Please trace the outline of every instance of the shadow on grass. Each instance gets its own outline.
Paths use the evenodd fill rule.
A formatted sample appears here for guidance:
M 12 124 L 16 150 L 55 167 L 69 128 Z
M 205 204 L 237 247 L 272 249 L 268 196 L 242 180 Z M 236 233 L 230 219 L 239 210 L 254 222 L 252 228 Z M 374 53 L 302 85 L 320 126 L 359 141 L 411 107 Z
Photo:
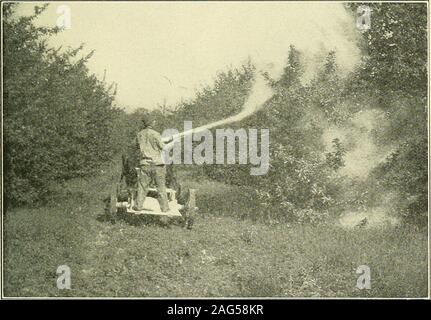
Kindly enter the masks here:
M 185 223 L 184 219 L 181 217 L 168 217 L 164 216 L 142 215 L 137 215 L 132 213 L 128 213 L 125 208 L 119 208 L 117 213 L 111 213 L 109 206 L 109 197 L 102 200 L 105 205 L 104 209 L 104 213 L 100 214 L 96 217 L 96 220 L 103 223 L 108 223 L 115 224 L 118 222 L 123 222 L 129 225 L 137 227 L 144 226 L 157 226 L 163 228 L 170 228 L 173 226 L 177 226 L 184 227 Z

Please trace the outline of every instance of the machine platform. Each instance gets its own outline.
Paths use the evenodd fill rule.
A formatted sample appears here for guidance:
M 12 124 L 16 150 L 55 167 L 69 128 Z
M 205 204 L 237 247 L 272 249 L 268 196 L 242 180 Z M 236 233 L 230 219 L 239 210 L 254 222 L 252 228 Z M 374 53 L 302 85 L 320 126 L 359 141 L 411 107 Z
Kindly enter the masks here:
M 127 210 L 128 213 L 132 213 L 138 215 L 152 215 L 169 216 L 173 217 L 177 216 L 180 217 L 182 216 L 179 210 L 183 208 L 183 206 L 179 204 L 178 204 L 176 200 L 170 201 L 169 202 L 169 206 L 170 210 L 166 212 L 161 211 L 159 203 L 157 199 L 149 197 L 148 196 L 145 200 L 144 205 L 144 210 L 138 211 L 132 210 L 133 206 L 128 207 Z
M 159 203 L 157 199 L 157 190 L 154 188 L 150 188 L 147 196 L 144 202 L 144 209 L 139 211 L 132 209 L 135 205 L 135 201 L 132 196 L 128 201 L 116 202 L 115 205 L 116 208 L 122 208 L 128 213 L 139 215 L 154 215 L 176 217 L 181 217 L 180 209 L 184 207 L 178 203 L 176 197 L 176 192 L 172 189 L 167 189 L 168 202 L 170 210 L 166 212 L 161 211 Z

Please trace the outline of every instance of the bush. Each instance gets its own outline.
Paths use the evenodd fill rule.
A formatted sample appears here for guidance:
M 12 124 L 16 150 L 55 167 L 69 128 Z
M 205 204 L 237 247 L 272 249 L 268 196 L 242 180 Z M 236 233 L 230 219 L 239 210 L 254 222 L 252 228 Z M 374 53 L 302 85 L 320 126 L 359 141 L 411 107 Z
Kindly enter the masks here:
M 427 172 L 428 168 L 427 162 L 428 156 L 426 136 L 423 140 L 415 139 L 409 139 L 387 158 L 389 159 L 375 170 L 375 175 L 381 180 L 381 184 L 391 190 L 395 190 L 398 194 L 396 207 L 404 218 L 410 222 L 425 226 L 427 224 L 428 192 L 427 184 L 428 180 Z
M 3 14 L 4 40 L 4 180 L 6 205 L 33 204 L 43 200 L 52 189 L 47 187 L 52 183 L 64 181 L 73 177 L 84 176 L 95 172 L 102 163 L 110 159 L 115 151 L 111 138 L 114 133 L 112 120 L 120 111 L 113 107 L 114 92 L 89 72 L 85 64 L 91 56 L 77 57 L 83 47 L 62 51 L 47 47 L 46 39 L 60 30 L 34 26 L 33 22 L 45 7 L 36 9 L 36 13 L 29 17 L 15 17 L 15 4 L 5 4 Z

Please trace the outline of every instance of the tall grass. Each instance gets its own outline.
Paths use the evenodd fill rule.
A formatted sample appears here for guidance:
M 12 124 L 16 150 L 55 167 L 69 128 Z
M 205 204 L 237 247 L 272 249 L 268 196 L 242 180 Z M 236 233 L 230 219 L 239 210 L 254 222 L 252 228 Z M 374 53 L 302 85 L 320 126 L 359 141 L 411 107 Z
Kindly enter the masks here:
M 5 222 L 5 296 L 132 296 L 137 297 L 232 296 L 327 297 L 425 297 L 427 293 L 427 234 L 409 227 L 347 230 L 335 224 L 312 226 L 308 225 L 264 224 L 245 217 L 254 204 L 251 199 L 238 203 L 233 202 L 239 194 L 247 194 L 247 189 L 231 189 L 219 182 L 204 181 L 196 182 L 187 173 L 181 176 L 188 186 L 197 188 L 200 213 L 192 231 L 175 226 L 167 230 L 144 220 L 120 220 L 114 224 L 103 219 L 103 204 L 101 200 L 118 176 L 116 171 L 105 171 L 99 179 L 89 181 L 77 180 L 64 187 L 64 197 L 44 208 L 37 209 L 23 208 L 11 211 Z M 72 290 L 58 290 L 56 286 L 56 267 L 65 264 L 71 267 L 72 274 Z M 371 290 L 359 290 L 356 286 L 358 275 L 356 271 L 361 264 L 371 268 Z

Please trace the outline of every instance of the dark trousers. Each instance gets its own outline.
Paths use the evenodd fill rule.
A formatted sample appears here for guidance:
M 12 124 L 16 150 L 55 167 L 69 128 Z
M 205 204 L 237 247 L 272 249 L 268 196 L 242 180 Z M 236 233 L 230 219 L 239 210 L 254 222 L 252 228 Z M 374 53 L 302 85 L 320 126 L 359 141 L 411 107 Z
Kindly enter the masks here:
M 163 165 L 141 165 L 138 171 L 138 182 L 137 180 L 138 187 L 136 201 L 136 206 L 139 210 L 143 208 L 144 202 L 150 187 L 151 181 L 154 181 L 159 195 L 158 199 L 162 213 L 163 212 L 169 211 L 168 199 L 166 189 L 166 167 Z

